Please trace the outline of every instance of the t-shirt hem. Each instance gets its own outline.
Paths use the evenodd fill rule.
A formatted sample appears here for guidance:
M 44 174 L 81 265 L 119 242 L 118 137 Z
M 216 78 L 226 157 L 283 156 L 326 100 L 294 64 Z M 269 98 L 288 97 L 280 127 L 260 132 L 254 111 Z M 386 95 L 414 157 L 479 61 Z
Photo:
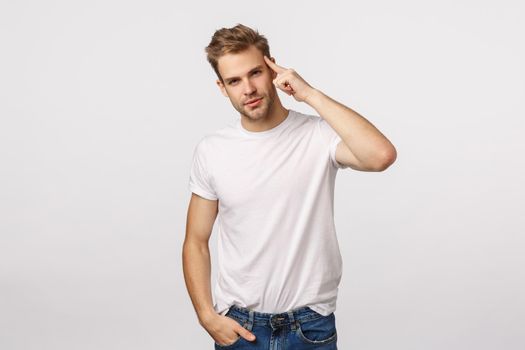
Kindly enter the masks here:
M 335 307 L 330 307 L 326 308 L 322 307 L 317 304 L 313 304 L 315 305 L 306 305 L 311 309 L 316 312 L 324 316 L 328 316 L 330 314 L 335 311 Z
M 211 200 L 217 200 L 218 198 L 212 194 L 194 185 L 190 184 L 189 187 L 190 191 L 206 199 Z
M 338 162 L 336 159 L 336 152 L 338 144 L 343 140 L 338 136 L 332 143 L 331 147 L 330 148 L 330 155 L 332 162 L 332 163 L 336 168 L 343 169 L 348 168 L 349 166 Z

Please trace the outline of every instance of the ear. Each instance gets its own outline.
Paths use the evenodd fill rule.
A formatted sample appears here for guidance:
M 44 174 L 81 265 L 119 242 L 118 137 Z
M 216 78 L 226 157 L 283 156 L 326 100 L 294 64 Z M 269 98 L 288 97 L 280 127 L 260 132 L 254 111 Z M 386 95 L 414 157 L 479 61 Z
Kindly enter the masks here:
M 226 89 L 223 83 L 218 79 L 217 78 L 216 83 L 220 89 L 222 94 L 226 97 L 229 97 L 227 93 Z

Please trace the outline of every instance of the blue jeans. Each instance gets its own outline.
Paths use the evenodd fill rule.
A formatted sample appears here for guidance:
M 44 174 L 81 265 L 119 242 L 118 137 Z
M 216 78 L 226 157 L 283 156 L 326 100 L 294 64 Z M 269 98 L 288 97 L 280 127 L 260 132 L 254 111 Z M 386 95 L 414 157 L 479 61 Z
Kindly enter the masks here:
M 242 326 L 253 333 L 257 337 L 253 342 L 240 337 L 231 344 L 221 345 L 215 342 L 215 349 L 230 350 L 258 349 L 263 350 L 293 350 L 310 349 L 337 350 L 337 333 L 334 313 L 324 316 L 306 306 L 280 313 L 261 313 L 234 304 L 225 315 L 236 321 Z

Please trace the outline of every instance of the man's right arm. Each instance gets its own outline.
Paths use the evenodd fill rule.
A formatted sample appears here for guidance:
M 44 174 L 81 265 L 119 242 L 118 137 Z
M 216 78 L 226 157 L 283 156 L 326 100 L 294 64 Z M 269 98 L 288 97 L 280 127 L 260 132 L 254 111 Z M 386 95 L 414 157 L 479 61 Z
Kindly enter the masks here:
M 234 343 L 239 337 L 243 337 L 249 341 L 253 341 L 255 336 L 236 321 L 226 316 L 218 314 L 213 307 L 211 292 L 211 267 L 209 247 L 209 240 L 218 211 L 218 200 L 209 200 L 192 193 L 187 216 L 186 236 L 183 246 L 183 266 L 185 282 L 191 299 L 198 316 L 199 322 L 218 344 L 225 345 Z
M 213 305 L 211 293 L 211 265 L 209 247 L 209 240 L 218 211 L 218 200 L 209 200 L 192 193 L 187 213 L 186 234 L 183 246 L 183 267 L 185 282 L 192 302 L 200 323 L 203 326 L 216 315 Z

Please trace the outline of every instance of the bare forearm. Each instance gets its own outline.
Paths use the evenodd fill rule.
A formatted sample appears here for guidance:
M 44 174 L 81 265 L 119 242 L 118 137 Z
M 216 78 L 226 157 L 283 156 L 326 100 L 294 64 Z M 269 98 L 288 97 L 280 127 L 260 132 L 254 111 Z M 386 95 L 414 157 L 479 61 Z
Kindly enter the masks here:
M 185 242 L 183 246 L 183 268 L 185 281 L 187 289 L 201 325 L 203 325 L 211 318 L 216 315 L 213 305 L 211 290 L 211 265 L 209 249 L 207 244 L 203 244 L 190 242 Z
M 305 102 L 315 109 L 323 119 L 325 119 L 357 158 L 364 163 L 374 164 L 375 163 L 381 163 L 384 158 L 391 158 L 395 153 L 395 149 L 391 142 L 371 123 L 365 118 L 355 111 L 348 107 L 334 100 L 319 90 L 313 89 Z

